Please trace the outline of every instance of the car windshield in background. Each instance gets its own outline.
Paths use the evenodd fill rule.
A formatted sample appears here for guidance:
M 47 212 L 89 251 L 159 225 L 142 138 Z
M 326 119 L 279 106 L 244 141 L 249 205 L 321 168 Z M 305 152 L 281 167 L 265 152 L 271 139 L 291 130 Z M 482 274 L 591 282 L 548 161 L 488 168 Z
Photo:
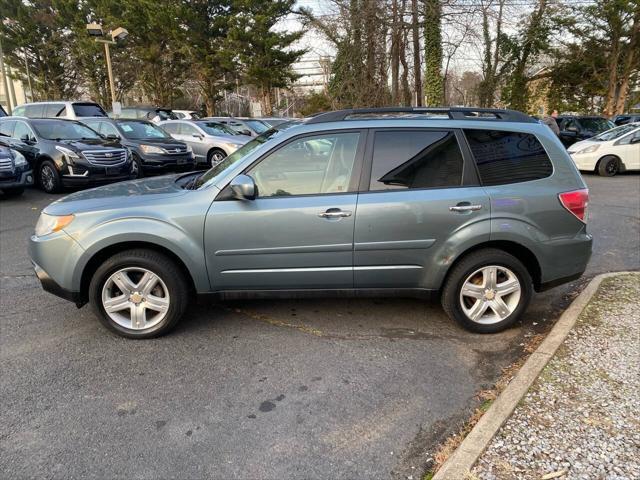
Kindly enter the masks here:
M 164 131 L 150 123 L 135 121 L 118 121 L 118 126 L 125 138 L 132 139 L 143 139 L 166 138 L 170 138 Z
M 239 134 L 238 132 L 219 123 L 215 122 L 210 122 L 198 121 L 197 125 L 209 135 L 230 135 L 234 136 Z
M 195 187 L 197 188 L 213 180 L 237 162 L 246 156 L 266 142 L 278 136 L 283 131 L 299 124 L 299 122 L 290 122 L 281 127 L 275 127 L 260 135 L 254 138 L 250 141 L 228 156 L 221 162 L 204 173 L 197 181 Z
M 639 125 L 630 124 L 620 126 L 612 129 L 600 134 L 593 138 L 593 140 L 602 141 L 609 141 L 614 140 L 623 136 L 639 128 Z
M 256 132 L 260 134 L 266 131 L 271 127 L 263 122 L 258 120 L 244 120 L 245 123 L 252 129 Z
M 166 110 L 156 110 L 156 113 L 159 117 L 161 121 L 168 120 L 173 120 L 178 119 L 177 115 L 175 115 L 172 111 Z
M 580 118 L 580 123 L 585 129 L 594 132 L 602 132 L 610 129 L 616 126 L 608 120 L 601 118 Z
M 72 140 L 95 139 L 101 139 L 100 135 L 93 130 L 79 123 L 62 120 L 32 120 L 32 124 L 39 136 L 51 140 Z
M 107 117 L 107 113 L 98 105 L 93 103 L 73 103 L 73 109 L 77 117 Z M 62 108 L 64 109 L 64 105 Z

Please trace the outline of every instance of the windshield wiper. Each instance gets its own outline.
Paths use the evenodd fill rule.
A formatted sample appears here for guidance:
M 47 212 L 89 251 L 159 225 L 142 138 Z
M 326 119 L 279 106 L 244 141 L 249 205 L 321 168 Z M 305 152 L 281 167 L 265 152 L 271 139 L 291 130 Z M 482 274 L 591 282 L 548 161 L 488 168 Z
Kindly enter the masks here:
M 190 180 L 185 184 L 183 188 L 189 190 L 193 190 L 197 189 L 200 185 L 199 185 L 198 181 L 203 174 L 204 176 L 204 173 L 199 173 L 201 174 L 196 175 Z

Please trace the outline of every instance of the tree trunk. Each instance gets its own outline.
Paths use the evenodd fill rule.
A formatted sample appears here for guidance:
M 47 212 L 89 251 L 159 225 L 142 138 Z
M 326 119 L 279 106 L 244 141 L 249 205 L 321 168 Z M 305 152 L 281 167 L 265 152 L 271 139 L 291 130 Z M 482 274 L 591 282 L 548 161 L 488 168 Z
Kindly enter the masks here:
M 269 86 L 263 86 L 261 90 L 262 90 L 262 99 L 261 103 L 262 111 L 262 116 L 272 116 L 271 90 Z
M 638 61 L 638 50 L 640 50 L 640 8 L 635 12 L 634 20 L 634 24 L 631 32 L 629 44 L 625 55 L 622 73 L 619 80 L 618 94 L 615 103 L 615 107 L 612 113 L 616 115 L 624 113 L 628 94 L 631 74 Z
M 397 105 L 399 102 L 399 75 L 400 53 L 400 47 L 401 35 L 400 24 L 398 16 L 398 0 L 392 0 L 392 18 L 390 58 L 391 66 L 391 101 L 393 105 Z
M 423 105 L 422 81 L 421 78 L 420 53 L 419 28 L 419 22 L 417 0 L 412 0 L 412 22 L 413 44 L 413 60 L 414 74 L 415 100 L 415 105 L 419 107 Z
M 440 106 L 443 102 L 442 51 L 441 19 L 442 13 L 442 8 L 439 0 L 426 0 L 425 4 L 424 25 L 425 47 L 425 85 L 424 90 L 425 104 L 428 106 Z
M 408 78 L 409 72 L 409 68 L 406 56 L 406 46 L 408 42 L 408 34 L 405 29 L 402 33 L 402 40 L 400 44 L 399 58 L 402 65 L 401 85 L 402 99 L 402 106 L 411 106 L 412 102 L 410 85 Z M 404 6 L 404 0 L 403 2 L 403 8 Z

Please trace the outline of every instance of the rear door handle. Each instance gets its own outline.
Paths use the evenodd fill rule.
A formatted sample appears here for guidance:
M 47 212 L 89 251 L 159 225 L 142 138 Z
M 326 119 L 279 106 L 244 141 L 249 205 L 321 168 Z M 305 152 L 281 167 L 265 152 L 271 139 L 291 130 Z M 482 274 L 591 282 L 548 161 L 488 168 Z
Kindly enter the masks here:
M 349 217 L 353 214 L 352 213 L 351 211 L 344 211 L 340 209 L 333 208 L 327 210 L 324 212 L 317 213 L 318 217 L 325 218 L 334 218 Z
M 461 205 L 451 206 L 450 205 L 449 210 L 453 212 L 459 212 L 476 211 L 482 209 L 482 205 L 478 204 L 474 205 Z

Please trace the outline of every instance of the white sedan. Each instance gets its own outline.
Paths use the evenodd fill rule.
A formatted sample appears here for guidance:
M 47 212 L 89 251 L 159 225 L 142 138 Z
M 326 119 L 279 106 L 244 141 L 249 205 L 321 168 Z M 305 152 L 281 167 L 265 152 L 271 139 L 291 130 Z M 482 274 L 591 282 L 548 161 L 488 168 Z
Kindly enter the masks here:
M 589 139 L 575 143 L 569 147 L 568 151 L 579 170 L 595 172 L 603 176 L 613 176 L 620 172 L 630 170 L 640 170 L 640 121 L 616 127 Z

